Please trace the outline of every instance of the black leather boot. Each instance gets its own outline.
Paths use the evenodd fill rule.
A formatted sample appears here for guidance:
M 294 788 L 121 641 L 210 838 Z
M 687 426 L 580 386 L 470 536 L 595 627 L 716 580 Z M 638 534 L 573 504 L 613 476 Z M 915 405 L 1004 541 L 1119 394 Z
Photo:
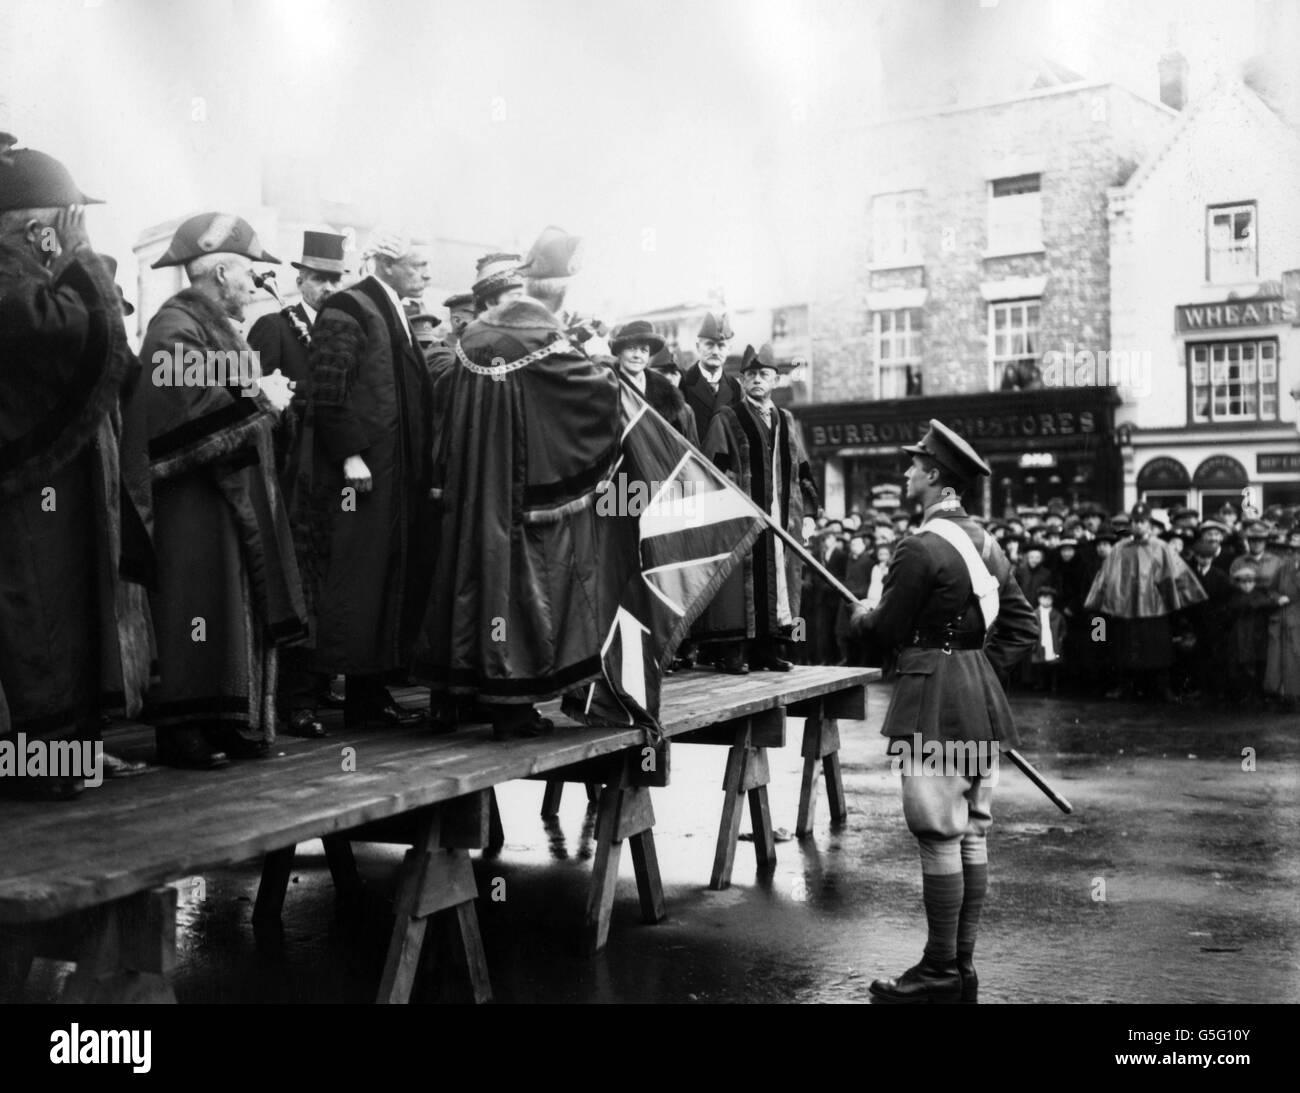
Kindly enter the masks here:
M 976 1004 L 978 1000 L 978 979 L 974 965 L 972 954 L 959 954 L 957 960 L 957 966 L 961 981 L 961 996 L 960 1001 L 964 1004 Z
M 960 1002 L 962 994 L 962 980 L 956 961 L 936 962 L 924 956 L 921 962 L 906 971 L 896 979 L 877 980 L 872 982 L 869 989 L 873 1004 L 948 1004 Z

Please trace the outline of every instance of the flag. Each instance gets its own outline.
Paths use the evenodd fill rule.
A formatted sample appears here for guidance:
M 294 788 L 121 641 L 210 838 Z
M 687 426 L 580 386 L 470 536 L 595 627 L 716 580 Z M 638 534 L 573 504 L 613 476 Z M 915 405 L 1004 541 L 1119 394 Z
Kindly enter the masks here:
M 764 528 L 764 515 L 745 493 L 714 468 L 625 381 L 621 385 L 623 428 L 620 455 L 597 498 L 597 610 L 605 635 L 600 652 L 603 677 L 565 696 L 564 712 L 584 723 L 641 725 L 657 744 L 660 685 L 663 670 L 694 622 Z

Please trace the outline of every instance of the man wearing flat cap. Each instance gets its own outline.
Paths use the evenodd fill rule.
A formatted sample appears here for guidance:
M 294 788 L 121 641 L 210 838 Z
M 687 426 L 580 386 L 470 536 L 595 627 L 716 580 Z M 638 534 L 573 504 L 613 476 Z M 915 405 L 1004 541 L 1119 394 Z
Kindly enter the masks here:
M 703 454 L 732 479 L 779 525 L 792 535 L 801 537 L 804 514 L 819 514 L 819 500 L 803 444 L 800 427 L 789 411 L 775 406 L 771 397 L 778 375 L 790 367 L 777 362 L 769 344 L 756 351 L 747 345 L 742 361 L 743 401 L 723 407 L 716 413 L 701 446 Z M 801 612 L 802 561 L 768 528 L 755 541 L 742 566 L 735 568 L 691 632 L 698 641 L 710 643 L 721 659 L 721 669 L 731 674 L 746 674 L 751 668 L 787 672 L 794 665 L 784 654 L 788 639 L 809 640 L 810 634 L 794 632 Z
M 124 481 L 120 390 L 132 366 L 114 278 L 91 248 L 84 225 L 84 205 L 97 202 L 83 194 L 62 164 L 40 151 L 16 148 L 16 138 L 0 132 L 0 739 L 22 731 L 29 741 L 96 741 L 103 713 L 137 715 L 149 676 L 151 653 L 141 587 L 151 579 L 152 557 L 143 513 L 135 505 L 137 483 Z M 59 800 L 80 793 L 85 780 L 67 772 L 42 777 L 0 777 L 0 794 Z
M 280 479 L 285 498 L 292 506 L 301 470 L 301 436 L 311 389 L 309 358 L 311 331 L 321 306 L 339 287 L 346 269 L 343 235 L 317 231 L 305 231 L 300 261 L 290 263 L 298 272 L 296 283 L 302 298 L 296 303 L 256 319 L 248 335 L 249 346 L 259 352 L 262 371 L 270 373 L 280 369 L 296 386 L 294 400 L 281 421 L 276 440 L 281 450 Z M 327 735 L 315 711 L 329 690 L 329 675 L 313 670 L 311 650 L 301 644 L 283 649 L 278 686 L 279 714 L 289 735 L 311 738 Z M 300 533 L 294 538 L 300 572 L 309 572 L 313 567 L 310 538 Z
M 897 681 L 881 734 L 891 738 L 890 754 L 901 758 L 903 812 L 919 844 L 928 935 L 922 960 L 897 978 L 872 982 L 870 990 L 874 1002 L 901 1003 L 976 1001 L 978 984 L 972 957 L 988 879 L 986 835 L 991 823 L 992 779 L 945 755 L 942 773 L 922 772 L 913 741 L 965 741 L 996 756 L 998 743 L 1013 746 L 1019 741 L 1001 680 L 1036 647 L 1039 635 L 1035 614 L 1017 586 L 1001 546 L 965 512 L 960 498 L 990 469 L 965 440 L 935 419 L 921 443 L 903 448 L 912 458 L 905 480 L 907 501 L 923 508 L 921 528 L 898 543 L 885 579 L 880 604 L 873 610 L 854 608 L 852 622 L 855 635 L 898 650 Z
M 449 347 L 454 347 L 467 325 L 475 319 L 474 297 L 472 293 L 462 293 L 453 295 L 443 300 L 443 307 L 447 308 L 448 316 L 447 323 L 442 335 L 442 341 Z
M 405 677 L 428 599 L 435 539 L 428 493 L 431 443 L 431 378 L 401 301 L 420 298 L 430 281 L 427 259 L 407 235 L 379 228 L 366 249 L 373 273 L 347 289 L 331 295 L 324 303 L 313 328 L 309 359 L 313 378 L 306 427 L 311 439 L 308 498 L 316 567 L 307 585 L 308 606 L 315 618 L 316 670 L 346 674 L 345 724 L 350 728 L 408 723 L 417 717 L 396 705 L 386 684 Z
M 741 403 L 744 397 L 739 380 L 725 371 L 728 349 L 733 333 L 727 315 L 716 316 L 710 312 L 705 317 L 698 332 L 696 343 L 697 361 L 682 376 L 680 387 L 688 405 L 695 415 L 697 432 L 702 437 L 706 436 L 713 418 L 723 407 Z
M 275 690 L 279 645 L 301 640 L 306 632 L 305 609 L 288 517 L 276 471 L 274 432 L 292 397 L 290 381 L 280 372 L 258 373 L 253 351 L 237 329 L 254 292 L 253 262 L 276 263 L 247 222 L 235 215 L 211 211 L 184 220 L 153 268 L 183 266 L 191 285 L 164 303 L 149 323 L 141 351 L 154 496 L 154 537 L 158 566 L 151 606 L 158 638 L 160 683 L 150 691 L 148 713 L 157 731 L 159 760 L 169 765 L 205 769 L 264 754 L 275 732 Z

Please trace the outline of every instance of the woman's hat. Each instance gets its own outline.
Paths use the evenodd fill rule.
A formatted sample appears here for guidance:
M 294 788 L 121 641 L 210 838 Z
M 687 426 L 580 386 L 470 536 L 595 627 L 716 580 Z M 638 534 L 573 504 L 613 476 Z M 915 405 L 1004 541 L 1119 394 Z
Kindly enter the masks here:
M 644 343 L 649 345 L 652 354 L 657 354 L 665 348 L 665 340 L 655 332 L 651 324 L 644 320 L 633 320 L 618 328 L 610 342 L 610 351 L 616 355 L 624 348 L 633 343 Z

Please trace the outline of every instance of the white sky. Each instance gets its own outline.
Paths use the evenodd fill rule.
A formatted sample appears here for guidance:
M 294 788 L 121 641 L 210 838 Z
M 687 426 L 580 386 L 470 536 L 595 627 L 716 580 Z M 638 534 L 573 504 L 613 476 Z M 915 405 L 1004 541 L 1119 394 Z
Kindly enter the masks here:
M 935 60 L 995 68 L 1041 52 L 1100 78 L 1123 72 L 1154 95 L 1154 63 L 1171 13 L 1192 27 L 1180 47 L 1191 54 L 1238 56 L 1250 50 L 1249 1 L 1175 4 L 1170 0 L 880 0 L 660 0 L 497 0 L 460 4 L 409 0 L 0 0 L 0 126 L 66 161 L 82 189 L 111 203 L 91 214 L 95 244 L 124 260 L 123 283 L 131 284 L 130 248 L 143 228 L 174 216 L 258 204 L 261 160 L 270 150 L 319 158 L 343 197 L 369 187 L 382 191 L 384 217 L 445 236 L 525 246 L 550 222 L 585 236 L 584 301 L 619 314 L 703 297 L 720 286 L 731 305 L 794 303 L 810 282 L 819 242 L 810 236 L 817 193 L 816 151 L 828 133 L 882 110 L 882 79 L 932 79 Z M 204 99 L 207 120 L 193 120 L 195 98 Z

